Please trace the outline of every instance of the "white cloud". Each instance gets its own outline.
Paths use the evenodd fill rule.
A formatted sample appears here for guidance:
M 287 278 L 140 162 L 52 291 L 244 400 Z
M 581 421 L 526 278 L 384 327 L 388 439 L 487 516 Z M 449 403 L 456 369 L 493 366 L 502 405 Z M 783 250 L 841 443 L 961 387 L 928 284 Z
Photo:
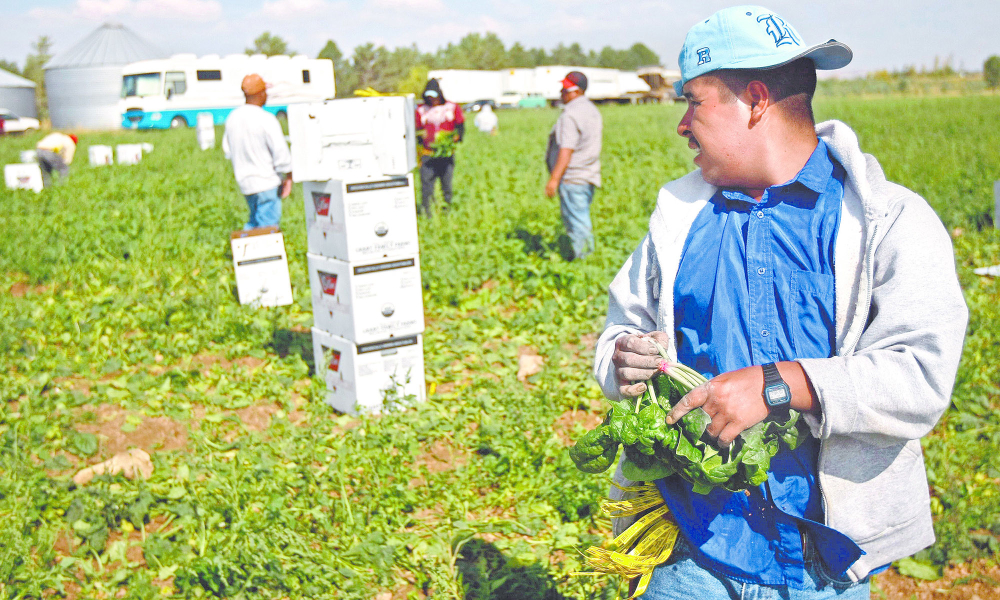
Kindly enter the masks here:
M 322 0 L 276 0 L 264 3 L 259 13 L 262 16 L 270 18 L 284 18 L 314 15 L 326 9 L 329 5 Z
M 112 16 L 116 16 L 126 12 L 133 8 L 134 0 L 78 0 L 73 12 L 78 16 L 99 20 Z
M 418 12 L 423 11 L 435 11 L 445 9 L 442 0 L 371 0 L 371 7 L 382 9 L 400 9 Z
M 74 16 L 91 20 L 101 20 L 111 17 L 153 17 L 163 19 L 196 19 L 208 21 L 222 17 L 222 6 L 218 0 L 77 0 L 73 9 Z

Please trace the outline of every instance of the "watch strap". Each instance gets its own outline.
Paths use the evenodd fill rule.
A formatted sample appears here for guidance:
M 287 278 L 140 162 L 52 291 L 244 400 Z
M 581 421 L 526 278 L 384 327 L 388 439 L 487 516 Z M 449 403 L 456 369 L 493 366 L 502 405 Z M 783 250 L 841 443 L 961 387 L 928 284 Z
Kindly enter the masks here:
M 771 413 L 787 414 L 790 407 L 791 399 L 791 390 L 781 376 L 779 371 L 775 363 L 769 363 L 762 365 L 764 378 L 764 390 L 763 392 L 765 403 Z M 770 388 L 779 387 L 784 388 L 785 397 L 785 401 L 778 403 L 772 403 L 769 392 Z
M 762 367 L 764 378 L 764 388 L 777 383 L 784 383 L 776 364 L 772 362 L 762 365 Z

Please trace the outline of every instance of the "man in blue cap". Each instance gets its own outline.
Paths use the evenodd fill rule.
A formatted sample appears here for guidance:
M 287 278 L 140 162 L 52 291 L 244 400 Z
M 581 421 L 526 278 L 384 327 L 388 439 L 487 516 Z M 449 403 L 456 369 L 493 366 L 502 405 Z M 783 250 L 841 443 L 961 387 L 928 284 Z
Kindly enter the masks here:
M 851 49 L 835 40 L 810 47 L 793 27 L 774 12 L 758 6 L 737 6 L 720 11 L 690 29 L 679 57 L 682 79 L 674 86 L 690 103 L 677 129 L 696 153 L 697 170 L 662 187 L 646 236 L 612 282 L 606 328 L 597 345 L 594 372 L 608 398 L 637 397 L 661 362 L 649 337 L 657 340 L 677 360 L 712 378 L 679 401 L 667 418 L 670 424 L 692 409 L 702 409 L 713 419 L 706 432 L 724 448 L 755 423 L 786 418 L 790 408 L 803 414 L 811 435 L 798 449 L 778 452 L 764 484 L 737 494 L 718 488 L 702 496 L 677 475 L 655 482 L 681 534 L 670 559 L 654 571 L 644 598 L 666 599 L 791 598 L 804 600 L 869 598 L 869 574 L 934 543 L 934 536 L 920 442 L 948 407 L 969 316 L 957 279 L 950 238 L 932 208 L 915 193 L 887 181 L 875 158 L 862 152 L 855 134 L 842 122 L 814 123 L 811 105 L 818 69 L 838 69 L 851 62 Z M 618 469 L 616 484 L 629 484 Z

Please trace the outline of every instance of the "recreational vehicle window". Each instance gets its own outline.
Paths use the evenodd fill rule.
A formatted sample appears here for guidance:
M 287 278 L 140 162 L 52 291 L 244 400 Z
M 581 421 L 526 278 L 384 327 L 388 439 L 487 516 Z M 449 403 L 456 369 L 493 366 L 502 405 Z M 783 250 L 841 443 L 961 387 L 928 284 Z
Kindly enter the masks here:
M 184 72 L 180 71 L 168 71 L 165 75 L 165 93 L 167 98 L 178 95 L 183 95 L 186 91 L 186 77 Z
M 151 96 L 161 94 L 160 79 L 160 73 L 143 73 L 141 74 L 127 75 L 123 77 L 122 97 Z
M 310 74 L 309 70 L 302 70 L 302 79 L 303 83 L 310 83 Z
M 221 70 L 197 70 L 197 79 L 200 81 L 219 81 L 222 79 Z

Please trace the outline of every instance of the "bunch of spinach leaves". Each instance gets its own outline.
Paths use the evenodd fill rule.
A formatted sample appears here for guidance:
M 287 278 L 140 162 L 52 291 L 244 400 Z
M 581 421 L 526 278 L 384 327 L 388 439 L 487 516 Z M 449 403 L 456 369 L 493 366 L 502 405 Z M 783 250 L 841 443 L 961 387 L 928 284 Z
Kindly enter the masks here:
M 636 481 L 651 481 L 676 474 L 693 484 L 694 491 L 705 495 L 717 486 L 736 492 L 759 485 L 766 480 L 771 459 L 782 445 L 793 450 L 809 435 L 797 411 L 789 411 L 789 418 L 783 422 L 766 420 L 747 429 L 728 446 L 717 449 L 714 439 L 705 432 L 712 418 L 700 407 L 688 413 L 672 426 L 667 424 L 666 417 L 671 408 L 700 381 L 689 376 L 694 372 L 676 363 L 667 372 L 659 371 L 647 383 L 647 389 L 636 401 L 628 400 L 614 401 L 602 424 L 584 435 L 570 450 L 570 456 L 581 471 L 600 474 L 614 464 L 620 445 L 624 446 L 623 476 Z

